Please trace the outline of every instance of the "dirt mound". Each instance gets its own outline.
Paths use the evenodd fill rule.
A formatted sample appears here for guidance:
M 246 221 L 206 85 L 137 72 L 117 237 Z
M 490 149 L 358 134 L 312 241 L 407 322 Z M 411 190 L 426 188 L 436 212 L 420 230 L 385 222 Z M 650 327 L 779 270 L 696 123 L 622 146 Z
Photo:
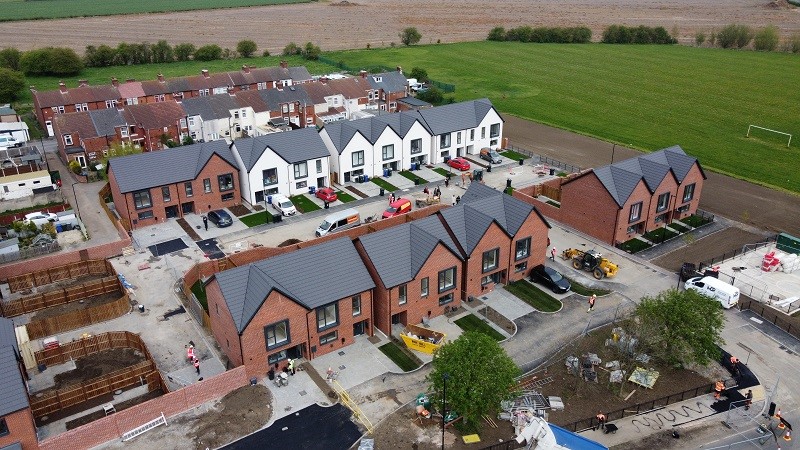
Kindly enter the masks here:
M 133 349 L 112 349 L 99 352 L 79 358 L 76 362 L 76 369 L 66 372 L 58 374 L 54 377 L 55 385 L 56 389 L 75 383 L 83 382 L 127 367 L 136 364 L 145 360 L 144 355 L 140 352 Z
M 269 389 L 262 384 L 243 386 L 231 392 L 222 398 L 216 405 L 216 410 L 204 415 L 197 421 L 191 434 L 195 436 L 194 441 L 194 448 L 202 449 L 219 447 L 259 429 L 270 420 L 272 414 L 271 405 L 272 398 Z
M 341 0 L 340 2 L 331 3 L 330 6 L 358 6 L 358 4 L 345 0 Z
M 787 0 L 774 0 L 769 2 L 764 6 L 771 9 L 789 9 L 793 6 L 789 4 Z

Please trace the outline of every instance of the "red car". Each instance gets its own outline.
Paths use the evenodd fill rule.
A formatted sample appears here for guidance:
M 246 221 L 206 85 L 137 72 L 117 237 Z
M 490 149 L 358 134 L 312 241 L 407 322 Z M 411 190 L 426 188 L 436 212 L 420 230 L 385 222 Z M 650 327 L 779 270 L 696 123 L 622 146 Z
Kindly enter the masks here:
M 391 203 L 389 208 L 383 213 L 382 218 L 386 219 L 410 212 L 412 208 L 411 200 L 400 198 Z
M 315 196 L 325 202 L 331 203 L 337 200 L 337 195 L 333 189 L 329 187 L 324 187 L 317 190 Z
M 470 169 L 470 164 L 466 159 L 459 157 L 448 160 L 448 165 L 459 170 L 465 171 Z

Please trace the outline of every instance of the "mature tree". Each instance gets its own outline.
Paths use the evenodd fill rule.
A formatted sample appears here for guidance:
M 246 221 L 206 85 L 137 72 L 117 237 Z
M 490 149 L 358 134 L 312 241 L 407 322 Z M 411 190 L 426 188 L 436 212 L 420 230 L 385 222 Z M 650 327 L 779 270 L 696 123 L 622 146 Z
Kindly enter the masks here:
M 716 300 L 698 293 L 693 290 L 679 291 L 672 289 L 661 293 L 653 297 L 644 297 L 636 307 L 633 317 L 639 331 L 636 333 L 645 351 L 671 364 L 683 365 L 693 363 L 705 365 L 719 357 L 718 345 L 723 343 L 720 333 L 724 325 L 724 317 L 720 303 Z
M 291 42 L 285 46 L 282 53 L 283 56 L 287 56 L 298 55 L 302 53 L 302 48 L 295 43 Z
M 303 58 L 309 60 L 318 60 L 321 53 L 321 50 L 319 46 L 317 46 L 310 42 L 307 42 L 303 51 Z
M 488 35 L 486 40 L 493 41 L 506 41 L 506 32 L 504 28 L 499 26 L 492 29 Z
M 418 82 L 425 82 L 429 81 L 428 73 L 425 69 L 418 67 L 413 67 L 410 73 L 410 77 L 418 80 Z
M 399 35 L 401 41 L 404 45 L 409 46 L 415 44 L 419 42 L 422 36 L 418 30 L 414 27 L 408 27 L 403 30 Z
M 183 43 L 175 46 L 174 49 L 175 56 L 178 61 L 186 61 L 190 60 L 196 49 L 194 45 L 190 43 Z
M 221 59 L 222 55 L 222 48 L 214 43 L 210 45 L 206 45 L 199 48 L 194 52 L 194 59 L 200 61 L 210 61 L 217 60 Z
M 431 86 L 430 88 L 417 94 L 416 98 L 434 105 L 441 105 L 444 101 L 444 96 L 441 90 L 435 86 Z
M 150 48 L 153 63 L 170 63 L 174 61 L 174 51 L 171 45 L 165 40 L 160 40 L 155 44 L 153 44 Z
M 70 76 L 79 74 L 83 68 L 83 63 L 81 59 L 72 49 L 64 48 L 49 47 L 28 51 L 22 54 L 20 61 L 20 69 L 27 75 L 56 75 L 54 76 L 66 75 Z
M 20 60 L 22 53 L 15 48 L 6 48 L 0 51 L 0 67 L 4 67 L 12 70 L 19 71 L 20 69 Z
M 519 369 L 495 340 L 480 332 L 467 331 L 454 341 L 445 344 L 437 350 L 436 356 L 433 360 L 433 369 L 426 379 L 430 386 L 432 404 L 441 407 L 445 394 L 445 410 L 454 410 L 463 417 L 464 425 L 467 429 L 477 430 L 484 414 L 492 416 L 500 407 L 500 402 L 511 398 L 516 384 L 515 379 L 519 374 Z M 446 393 L 444 386 L 446 376 Z
M 87 67 L 104 67 L 111 66 L 117 63 L 117 50 L 104 44 L 97 47 L 91 45 L 87 46 L 84 55 L 84 60 Z
M 756 50 L 763 51 L 773 51 L 777 48 L 779 41 L 779 35 L 777 27 L 770 25 L 761 29 L 755 34 L 753 43 Z
M 745 25 L 731 24 L 726 26 L 716 34 L 717 41 L 722 48 L 743 48 L 749 44 L 753 37 L 753 32 L 751 28 Z
M 25 79 L 22 73 L 4 67 L 0 67 L 0 102 L 7 103 L 17 99 L 19 94 L 25 86 Z
M 249 58 L 255 54 L 257 50 L 257 45 L 254 41 L 250 40 L 243 40 L 238 42 L 237 47 L 237 51 L 242 57 Z

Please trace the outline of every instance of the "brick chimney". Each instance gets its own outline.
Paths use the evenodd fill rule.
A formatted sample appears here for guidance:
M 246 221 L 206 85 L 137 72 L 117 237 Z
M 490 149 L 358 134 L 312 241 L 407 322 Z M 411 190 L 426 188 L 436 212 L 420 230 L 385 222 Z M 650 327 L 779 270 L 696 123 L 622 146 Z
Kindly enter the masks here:
M 79 80 L 79 87 L 83 87 L 88 86 L 88 82 L 89 81 L 81 79 L 83 80 Z
M 161 73 L 160 72 L 157 76 L 159 82 L 164 83 L 165 81 L 164 75 Z
M 117 87 L 119 86 L 119 82 L 117 78 L 112 76 L 111 81 L 112 86 Z
M 250 72 L 250 67 L 247 65 L 242 65 L 242 72 L 246 74 L 249 74 Z
M 60 92 L 64 93 L 68 92 L 68 90 L 65 83 L 63 81 L 59 81 L 59 88 Z
M 285 60 L 281 60 L 280 63 L 280 67 L 284 69 L 287 69 L 288 67 L 288 62 Z
M 201 69 L 201 73 L 204 78 L 209 78 L 209 71 L 207 69 L 203 69 L 202 71 Z
M 319 81 L 323 84 L 327 84 L 327 83 L 329 80 L 329 78 L 324 76 L 323 76 L 319 78 Z
M 228 86 L 227 89 L 228 94 L 231 96 L 235 96 L 235 88 L 232 86 Z
M 365 70 L 361 70 L 359 74 L 360 74 L 361 78 L 362 78 L 366 79 L 367 75 L 367 71 Z
M 396 68 L 397 72 L 401 73 L 402 75 L 403 71 L 401 66 L 397 66 Z

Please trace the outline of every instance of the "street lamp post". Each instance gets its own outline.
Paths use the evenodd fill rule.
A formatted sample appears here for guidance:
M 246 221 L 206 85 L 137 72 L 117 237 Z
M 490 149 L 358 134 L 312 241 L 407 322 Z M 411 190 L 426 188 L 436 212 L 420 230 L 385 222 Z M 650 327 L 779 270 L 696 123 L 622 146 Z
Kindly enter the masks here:
M 80 215 L 78 198 L 74 186 L 79 183 L 77 182 L 73 182 L 72 185 L 73 194 L 75 199 L 75 207 L 77 216 L 79 220 L 81 220 L 81 216 Z
M 442 436 L 441 449 L 444 450 L 445 428 L 445 419 L 446 411 L 445 413 L 446 397 L 446 382 L 449 377 L 449 373 L 443 373 L 443 386 L 442 409 L 442 422 L 441 426 Z

